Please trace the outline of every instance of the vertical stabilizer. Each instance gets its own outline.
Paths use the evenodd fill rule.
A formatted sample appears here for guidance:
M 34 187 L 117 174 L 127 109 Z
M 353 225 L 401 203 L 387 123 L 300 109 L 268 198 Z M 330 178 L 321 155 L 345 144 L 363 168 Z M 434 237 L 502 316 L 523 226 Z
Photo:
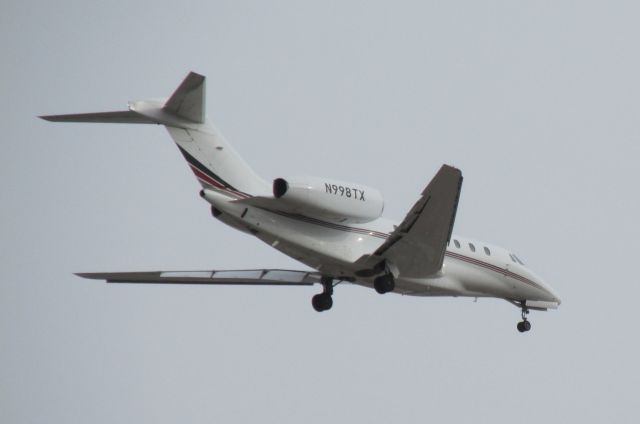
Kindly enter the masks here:
M 220 192 L 234 198 L 244 198 L 254 195 L 270 193 L 270 185 L 256 174 L 205 116 L 205 77 L 191 71 L 169 98 L 164 102 L 156 100 L 142 100 L 129 102 L 129 110 L 123 111 L 41 116 L 44 120 L 60 122 L 115 123 L 159 124 L 164 125 L 179 148 L 202 187 Z
M 194 72 L 190 72 L 180 85 L 166 102 L 162 109 L 169 113 L 196 123 L 205 123 L 205 77 Z

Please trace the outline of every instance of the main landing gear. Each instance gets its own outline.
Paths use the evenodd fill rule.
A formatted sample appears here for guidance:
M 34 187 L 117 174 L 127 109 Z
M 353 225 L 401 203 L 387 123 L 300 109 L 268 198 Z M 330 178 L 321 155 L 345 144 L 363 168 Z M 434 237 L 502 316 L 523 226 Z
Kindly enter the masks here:
M 390 273 L 389 273 L 376 277 L 374 280 L 374 287 L 377 293 L 384 294 L 393 291 L 395 287 L 395 281 L 393 275 Z
M 527 306 L 522 306 L 522 311 L 521 315 L 523 320 L 517 324 L 517 328 L 520 333 L 526 332 L 530 331 L 531 327 L 531 323 L 527 320 L 527 316 L 529 312 L 528 308 L 525 307 Z
M 333 302 L 332 298 L 333 290 L 333 279 L 330 277 L 322 277 L 321 282 L 323 286 L 323 292 L 315 295 L 312 298 L 312 305 L 314 309 L 318 312 L 320 312 L 331 309 Z

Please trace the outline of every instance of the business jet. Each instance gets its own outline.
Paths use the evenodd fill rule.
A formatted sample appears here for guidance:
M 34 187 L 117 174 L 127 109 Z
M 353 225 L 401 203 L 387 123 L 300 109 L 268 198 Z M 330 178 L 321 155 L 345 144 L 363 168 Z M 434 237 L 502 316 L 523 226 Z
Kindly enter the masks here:
M 315 271 L 271 269 L 189 271 L 78 273 L 80 277 L 116 283 L 263 285 L 282 286 L 301 286 L 320 285 L 323 291 L 312 296 L 312 307 L 319 312 L 330 310 L 333 304 L 334 286 L 346 282 L 374 289 L 379 294 L 393 293 L 415 296 L 492 297 L 506 300 L 520 309 L 522 320 L 516 325 L 519 332 L 531 330 L 531 323 L 527 318 L 530 310 L 556 309 L 562 302 L 553 289 L 523 263 L 521 259 L 509 250 L 482 242 L 452 235 L 463 178 L 460 170 L 448 165 L 441 167 L 403 220 L 398 223 L 382 217 L 383 197 L 376 189 L 355 183 L 320 177 L 302 176 L 281 177 L 268 182 L 257 175 L 205 116 L 205 76 L 191 72 L 167 100 L 129 101 L 128 110 L 107 112 L 41 116 L 44 120 L 59 122 L 154 124 L 164 125 L 201 186 L 200 196 L 210 205 L 212 216 L 232 227 L 255 237 Z

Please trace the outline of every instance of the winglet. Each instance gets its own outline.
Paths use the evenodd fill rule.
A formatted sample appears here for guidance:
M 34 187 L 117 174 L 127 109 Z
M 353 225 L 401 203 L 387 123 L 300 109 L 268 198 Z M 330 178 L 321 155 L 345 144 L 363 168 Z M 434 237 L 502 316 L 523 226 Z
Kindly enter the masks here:
M 194 72 L 190 72 L 180 85 L 166 102 L 162 109 L 169 113 L 196 123 L 204 123 L 205 119 L 205 77 Z

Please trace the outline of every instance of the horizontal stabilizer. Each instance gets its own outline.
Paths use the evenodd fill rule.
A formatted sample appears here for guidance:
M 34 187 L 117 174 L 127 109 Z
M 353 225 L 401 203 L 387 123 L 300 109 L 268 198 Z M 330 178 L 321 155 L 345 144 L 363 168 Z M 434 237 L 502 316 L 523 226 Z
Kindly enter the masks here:
M 285 286 L 292 285 L 307 286 L 320 282 L 321 277 L 319 273 L 315 272 L 273 269 L 258 269 L 256 270 L 194 271 L 168 271 L 134 272 L 90 273 L 78 273 L 77 276 L 90 279 L 105 280 L 110 283 L 136 283 L 159 284 L 195 284 L 228 285 L 268 285 Z
M 157 123 L 156 121 L 130 110 L 125 111 L 102 112 L 94 113 L 69 114 L 59 115 L 50 115 L 40 116 L 41 119 L 53 122 L 74 122 L 97 123 L 126 123 L 149 124 Z
M 166 102 L 162 109 L 169 113 L 196 123 L 205 123 L 205 77 L 194 72 L 190 72 L 180 85 Z

